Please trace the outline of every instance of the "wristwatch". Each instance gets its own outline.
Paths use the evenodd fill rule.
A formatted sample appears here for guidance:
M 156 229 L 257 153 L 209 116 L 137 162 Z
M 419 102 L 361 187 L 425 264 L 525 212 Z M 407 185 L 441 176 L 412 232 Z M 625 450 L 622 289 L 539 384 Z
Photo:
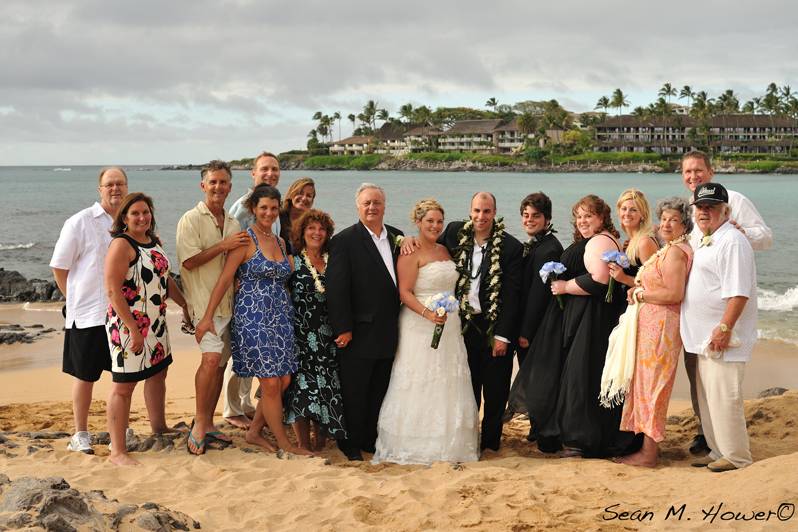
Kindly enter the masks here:
M 724 323 L 720 323 L 719 326 L 719 328 L 722 333 L 726 333 L 730 331 L 730 330 L 729 326 Z

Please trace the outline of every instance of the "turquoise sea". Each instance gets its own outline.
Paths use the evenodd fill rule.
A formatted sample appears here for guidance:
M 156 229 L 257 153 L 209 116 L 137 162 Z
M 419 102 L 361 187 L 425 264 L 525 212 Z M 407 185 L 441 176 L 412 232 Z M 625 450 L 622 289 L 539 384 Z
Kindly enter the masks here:
M 508 229 L 517 236 L 521 235 L 518 208 L 521 199 L 528 193 L 543 189 L 554 202 L 554 223 L 564 244 L 571 242 L 570 206 L 583 195 L 593 192 L 613 204 L 623 189 L 633 186 L 644 191 L 652 203 L 665 196 L 686 195 L 680 175 L 631 173 L 602 174 L 438 172 L 322 172 L 284 171 L 279 188 L 284 191 L 295 178 L 308 175 L 317 183 L 317 207 L 330 212 L 340 229 L 356 221 L 354 190 L 364 181 L 374 182 L 386 189 L 388 197 L 386 222 L 412 233 L 415 229 L 408 220 L 410 208 L 421 197 L 435 197 L 445 206 L 447 220 L 467 217 L 471 194 L 479 190 L 492 191 L 497 198 L 499 214 L 505 216 Z M 52 167 L 0 167 L 2 217 L 0 221 L 0 267 L 21 272 L 28 277 L 50 278 L 49 260 L 64 219 L 96 200 L 98 166 L 63 169 Z M 798 241 L 795 237 L 798 194 L 798 175 L 717 175 L 716 181 L 744 194 L 752 200 L 774 232 L 775 244 L 772 250 L 757 253 L 761 337 L 798 343 Z M 155 167 L 128 168 L 130 191 L 143 191 L 154 197 L 158 229 L 170 257 L 174 259 L 175 226 L 179 217 L 202 198 L 198 171 L 163 171 Z M 234 172 L 233 188 L 228 205 L 245 192 L 250 182 L 248 171 Z

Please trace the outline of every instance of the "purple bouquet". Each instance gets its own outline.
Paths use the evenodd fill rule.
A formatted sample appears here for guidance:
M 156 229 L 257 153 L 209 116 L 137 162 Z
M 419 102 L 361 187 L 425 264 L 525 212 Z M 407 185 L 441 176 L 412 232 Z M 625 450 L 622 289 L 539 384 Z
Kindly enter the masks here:
M 602 260 L 607 263 L 614 263 L 618 265 L 622 268 L 628 268 L 631 264 L 627 255 L 621 251 L 610 250 L 603 253 L 602 256 Z M 605 302 L 611 303 L 613 299 L 613 291 L 615 282 L 614 278 L 610 277 L 607 292 L 605 298 Z
M 557 280 L 557 276 L 565 272 L 567 268 L 560 262 L 551 261 L 545 263 L 540 270 L 539 274 L 544 284 L 550 280 Z M 562 311 L 564 308 L 564 304 L 561 295 L 557 294 L 556 297 Z
M 440 316 L 457 311 L 459 306 L 457 300 L 451 292 L 441 292 L 428 297 L 423 304 L 427 309 Z M 436 324 L 433 334 L 432 341 L 430 347 L 434 349 L 438 348 L 440 339 L 444 328 L 445 324 Z

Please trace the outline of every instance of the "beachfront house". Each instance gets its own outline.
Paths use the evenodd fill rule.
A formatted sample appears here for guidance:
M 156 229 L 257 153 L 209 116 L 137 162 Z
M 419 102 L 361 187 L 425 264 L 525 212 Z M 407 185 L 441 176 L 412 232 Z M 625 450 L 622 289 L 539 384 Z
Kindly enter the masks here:
M 405 131 L 409 128 L 407 125 L 400 122 L 385 122 L 377 131 L 376 135 L 377 141 L 374 151 L 376 153 L 398 156 L 404 155 L 410 151 L 404 138 Z
M 437 128 L 425 125 L 412 127 L 404 133 L 403 138 L 406 146 L 409 152 L 420 152 L 433 151 L 437 150 L 438 143 L 438 139 L 442 132 Z
M 623 152 L 654 152 L 664 154 L 681 154 L 698 147 L 706 147 L 717 153 L 787 153 L 794 147 L 798 147 L 798 121 L 792 118 L 767 115 L 730 114 L 711 117 L 701 120 L 681 115 L 673 117 L 642 117 L 627 115 L 610 117 L 595 126 L 596 136 L 596 148 L 600 151 Z
M 452 127 L 438 135 L 438 151 L 456 151 L 478 153 L 495 153 L 495 142 L 494 137 L 496 127 L 503 122 L 499 119 L 483 119 L 481 120 L 464 120 L 455 122 Z
M 372 153 L 373 149 L 376 144 L 377 140 L 374 136 L 353 136 L 333 142 L 329 149 L 331 155 L 362 155 L 368 153 Z

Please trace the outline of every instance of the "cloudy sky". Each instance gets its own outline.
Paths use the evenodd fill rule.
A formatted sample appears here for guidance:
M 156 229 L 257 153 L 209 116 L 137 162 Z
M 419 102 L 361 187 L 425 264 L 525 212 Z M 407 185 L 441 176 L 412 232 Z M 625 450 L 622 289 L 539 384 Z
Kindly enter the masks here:
M 33 164 L 150 164 L 195 162 L 251 156 L 264 149 L 275 151 L 304 147 L 314 111 L 357 113 L 369 98 L 394 114 L 402 103 L 483 107 L 486 99 L 496 97 L 500 103 L 555 98 L 572 111 L 591 110 L 598 98 L 619 87 L 629 94 L 632 106 L 650 104 L 664 81 L 708 91 L 711 96 L 732 87 L 743 100 L 762 93 L 769 82 L 798 87 L 798 3 L 787 1 L 732 2 L 717 0 L 672 0 L 668 2 L 595 0 L 521 1 L 355 1 L 139 0 L 1 0 L 0 15 L 0 165 Z M 352 124 L 343 119 L 342 135 L 349 135 Z

